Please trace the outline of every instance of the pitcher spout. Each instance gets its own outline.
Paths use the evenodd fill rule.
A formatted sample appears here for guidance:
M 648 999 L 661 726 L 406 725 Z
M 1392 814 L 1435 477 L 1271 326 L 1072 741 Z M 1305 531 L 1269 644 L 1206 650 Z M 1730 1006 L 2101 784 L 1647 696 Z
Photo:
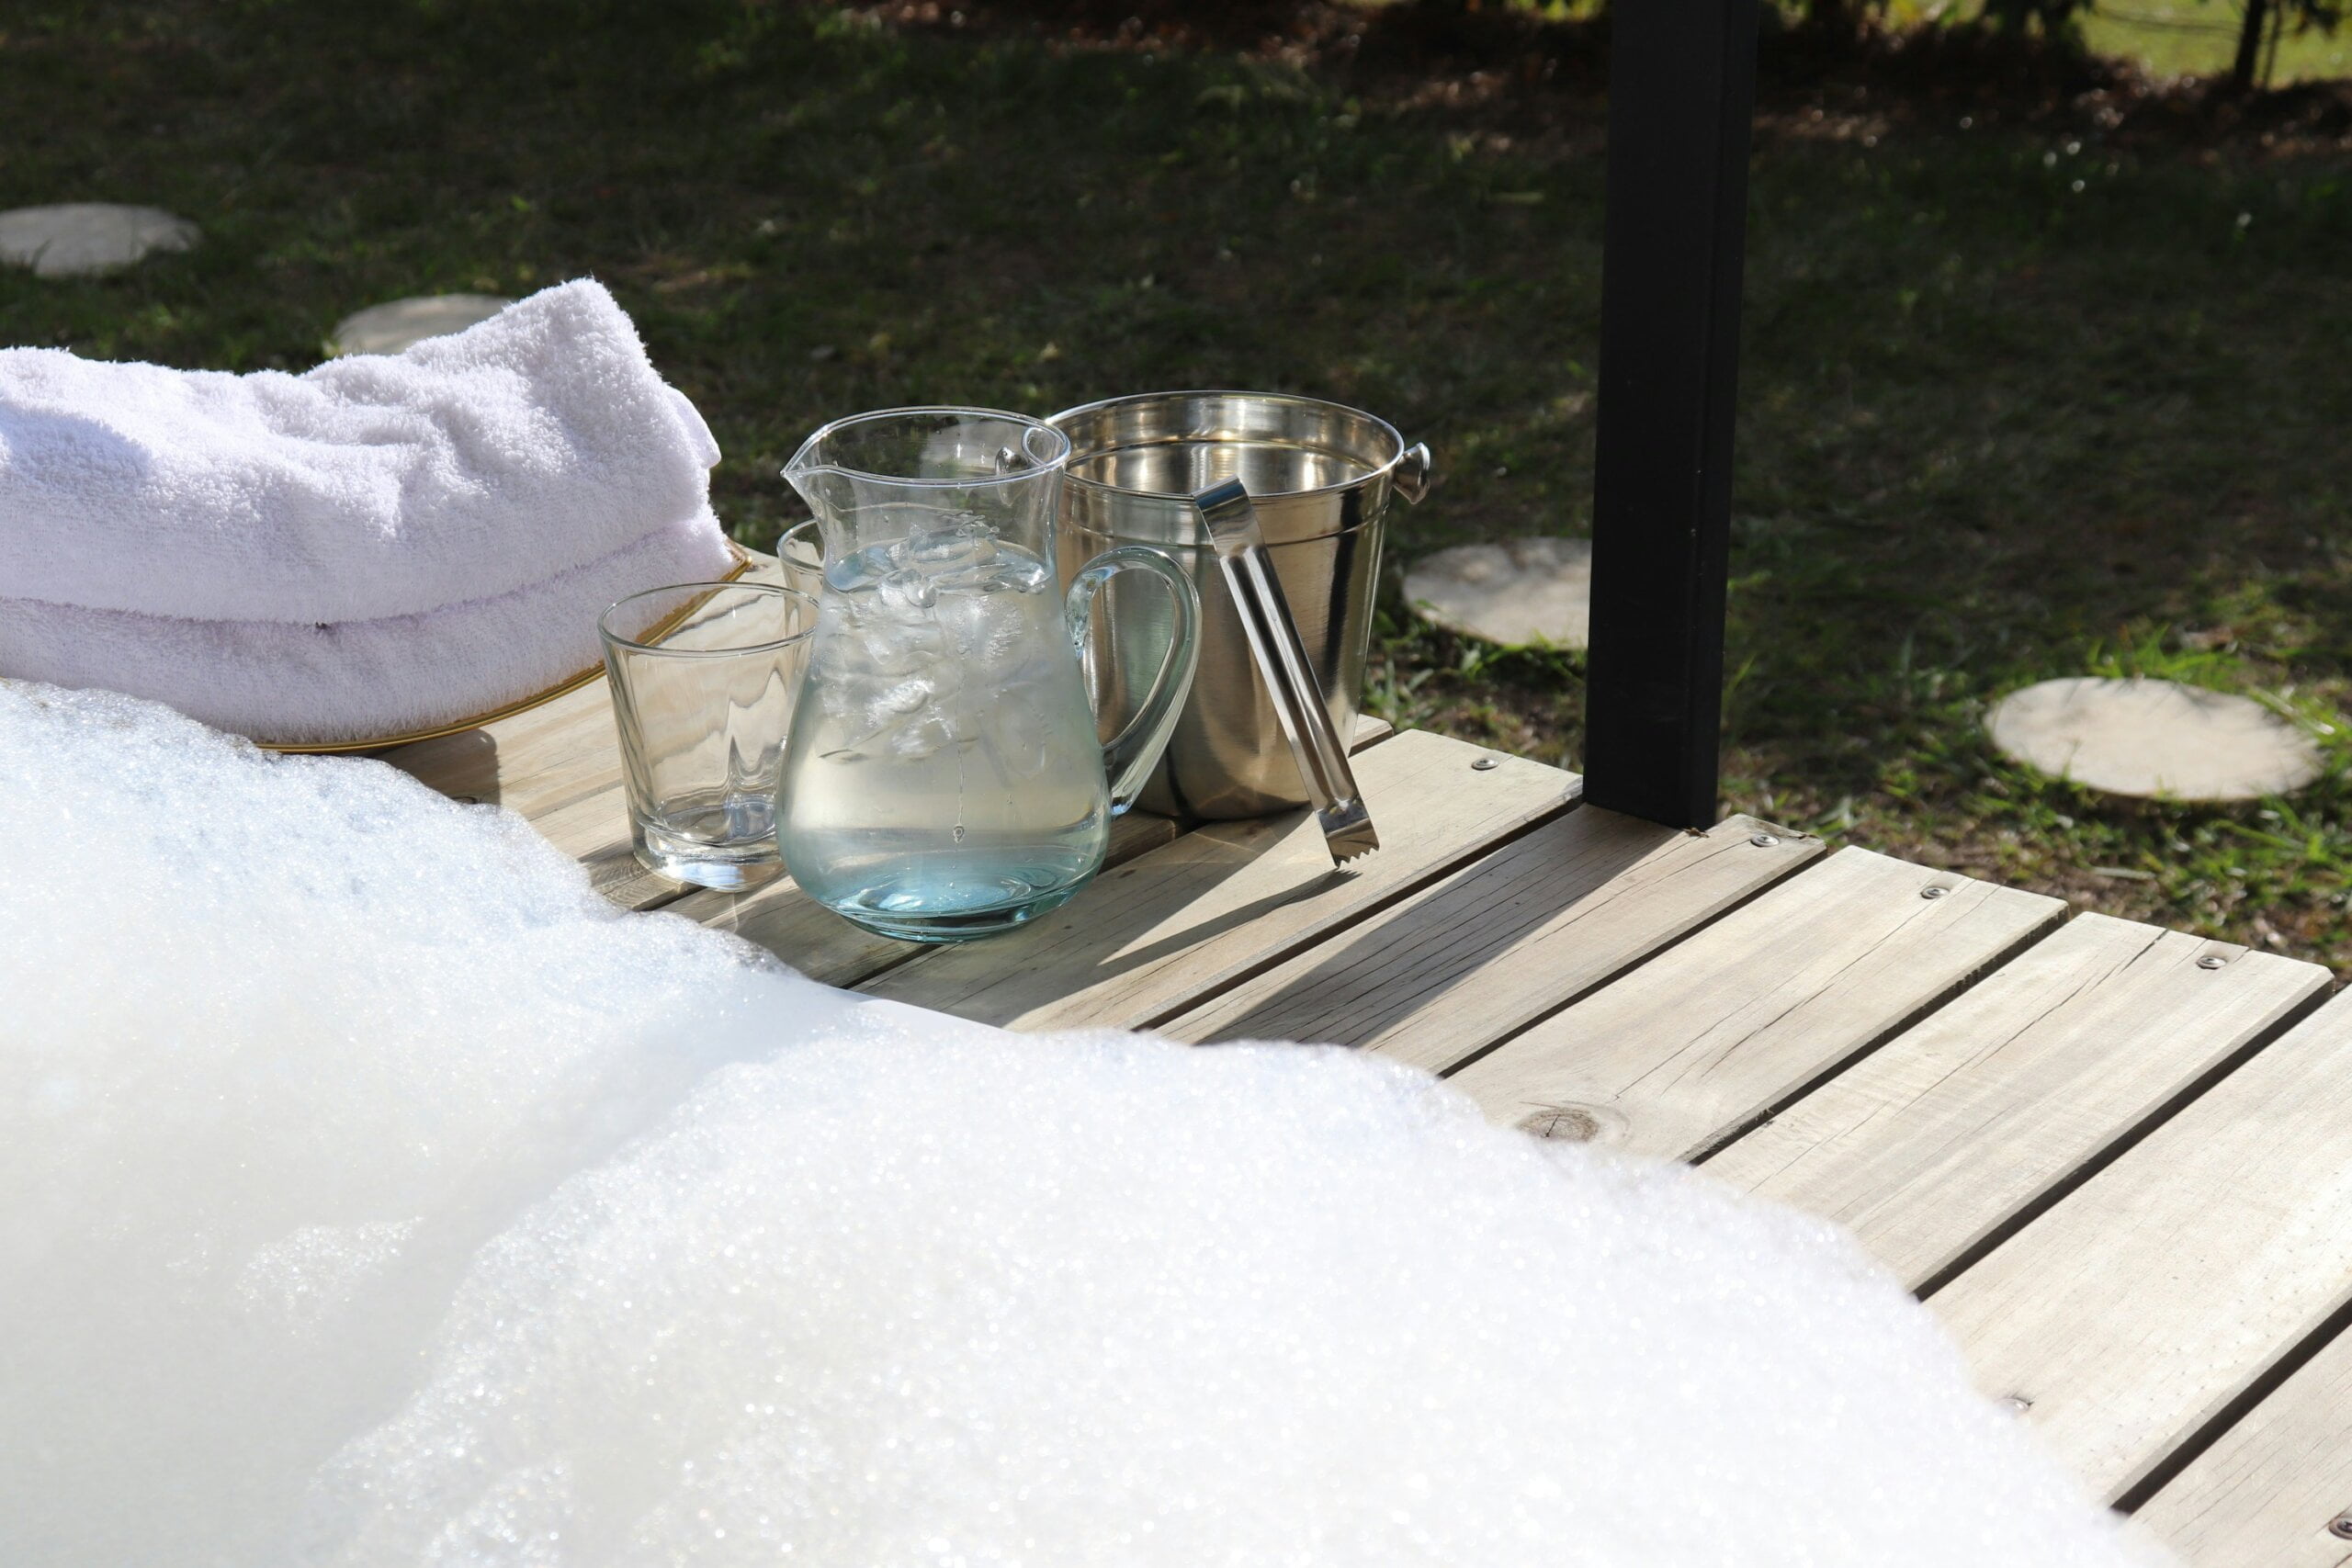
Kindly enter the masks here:
M 854 522 L 858 506 L 858 474 L 820 458 L 819 448 L 829 432 L 821 430 L 808 439 L 780 472 L 808 506 L 818 527 L 824 562 L 829 566 L 858 548 L 854 535 Z
M 856 553 L 938 530 L 943 519 L 980 522 L 998 536 L 1051 559 L 1051 526 L 1058 481 L 1070 450 L 1068 437 L 1042 422 L 1016 413 L 956 408 L 907 408 L 857 415 L 831 423 L 808 437 L 781 472 L 807 503 L 818 523 L 828 565 Z

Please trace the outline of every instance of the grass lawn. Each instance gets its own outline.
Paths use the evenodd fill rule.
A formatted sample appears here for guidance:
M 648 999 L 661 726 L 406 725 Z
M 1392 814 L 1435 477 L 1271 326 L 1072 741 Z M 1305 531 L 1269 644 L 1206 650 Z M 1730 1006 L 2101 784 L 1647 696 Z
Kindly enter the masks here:
M 1601 186 L 1595 140 L 1571 114 L 1543 134 L 1506 137 L 1460 109 L 1390 109 L 1268 65 L 890 31 L 824 10 L 713 0 L 647 9 L 573 2 L 28 4 L 0 27 L 0 207 L 85 198 L 156 203 L 204 225 L 202 246 L 100 281 L 0 273 L 0 342 L 227 369 L 309 367 L 335 320 L 362 305 L 438 289 L 514 293 L 584 273 L 609 282 L 723 442 L 717 502 L 740 537 L 764 542 L 796 511 L 775 470 L 804 432 L 828 416 L 904 401 L 969 401 L 1045 412 L 1116 391 L 1214 383 L 1309 391 L 1369 407 L 1436 447 L 1445 479 L 1393 536 L 1396 559 L 1470 539 L 1588 528 Z M 2335 716 L 2352 688 L 2352 160 L 2127 152 L 2087 133 L 1962 129 L 1956 112 L 1810 127 L 1797 115 L 1766 128 L 1755 168 L 1732 607 L 1727 804 L 1855 843 L 2063 893 L 2089 907 L 2352 963 L 2346 739 Z M 2000 763 L 1981 737 L 1985 700 L 2033 679 L 2138 670 L 2269 695 L 2323 737 L 2330 774 L 2295 800 L 2227 810 L 2109 804 Z M 1462 644 L 1389 615 L 1373 697 L 1389 716 L 1574 764 L 1581 699 L 1575 661 Z
M 2097 52 L 2137 58 L 2155 76 L 2210 75 L 2228 73 L 2234 57 L 2243 7 L 2227 0 L 2121 0 L 2098 6 L 2080 24 L 2085 40 Z M 2316 28 L 2298 30 L 2291 23 L 2279 36 L 2269 80 L 2281 86 L 2299 81 L 2352 77 L 2352 28 L 2340 27 L 2333 35 Z

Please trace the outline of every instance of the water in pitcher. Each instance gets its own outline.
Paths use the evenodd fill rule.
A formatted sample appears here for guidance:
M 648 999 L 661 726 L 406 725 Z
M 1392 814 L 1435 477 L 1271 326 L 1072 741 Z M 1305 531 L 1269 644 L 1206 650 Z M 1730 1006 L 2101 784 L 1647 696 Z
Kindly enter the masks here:
M 907 538 L 857 551 L 829 566 L 822 613 L 783 773 L 791 795 L 782 838 L 785 861 L 804 892 L 870 927 L 926 941 L 1001 926 L 1055 907 L 1084 885 L 1104 852 L 1109 808 L 1102 758 L 1052 568 L 971 515 L 950 513 L 918 521 Z

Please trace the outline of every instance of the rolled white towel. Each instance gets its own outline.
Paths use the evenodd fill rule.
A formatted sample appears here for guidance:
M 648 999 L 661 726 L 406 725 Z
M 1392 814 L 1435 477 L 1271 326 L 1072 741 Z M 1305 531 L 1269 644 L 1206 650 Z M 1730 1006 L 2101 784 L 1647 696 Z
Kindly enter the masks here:
M 627 316 L 600 285 L 582 280 L 547 290 L 458 335 L 419 343 L 398 356 L 354 356 L 300 376 L 177 371 L 150 365 L 90 363 L 56 350 L 0 350 L 0 676 L 112 689 L 163 701 L 215 726 L 277 743 L 356 745 L 463 721 L 526 700 L 597 665 L 596 617 L 611 602 L 644 588 L 724 576 L 738 561 L 707 502 L 717 444 L 689 401 L 658 377 Z
M 0 595 L 72 605 L 202 619 L 331 623 L 415 614 L 523 587 L 599 558 L 702 509 L 718 447 L 693 406 L 654 371 L 630 320 L 600 284 L 583 279 L 548 289 L 458 334 L 419 343 L 399 355 L 352 355 L 302 374 L 182 371 L 152 365 L 85 361 L 60 349 L 0 349 Z
M 736 563 L 707 513 L 543 582 L 414 615 L 316 625 L 263 621 L 207 621 L 0 599 L 0 675 L 72 687 L 99 687 L 158 700 L 208 724 L 279 745 L 347 746 L 419 733 L 478 716 L 555 688 L 598 666 L 596 620 L 614 601 L 647 587 L 721 577 Z

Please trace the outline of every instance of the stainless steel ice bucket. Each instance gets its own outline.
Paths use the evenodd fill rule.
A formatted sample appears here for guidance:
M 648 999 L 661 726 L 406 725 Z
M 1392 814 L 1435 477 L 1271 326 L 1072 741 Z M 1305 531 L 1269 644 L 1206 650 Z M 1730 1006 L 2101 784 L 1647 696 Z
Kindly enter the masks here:
M 1188 570 L 1201 595 L 1200 664 L 1193 693 L 1159 768 L 1138 801 L 1147 810 L 1221 819 L 1261 815 L 1306 804 L 1307 795 L 1191 496 L 1226 479 L 1239 478 L 1252 495 L 1271 558 L 1340 735 L 1351 735 L 1359 712 L 1386 513 L 1393 495 L 1418 502 L 1430 482 L 1430 456 L 1382 420 L 1341 405 L 1303 397 L 1223 390 L 1139 394 L 1074 408 L 1048 420 L 1072 441 L 1057 515 L 1057 547 L 1065 583 L 1086 560 L 1114 544 L 1147 544 L 1169 553 Z M 1148 689 L 1170 640 L 1168 599 L 1115 578 L 1102 592 L 1090 635 L 1088 670 L 1102 715 L 1133 713 L 1136 694 Z

